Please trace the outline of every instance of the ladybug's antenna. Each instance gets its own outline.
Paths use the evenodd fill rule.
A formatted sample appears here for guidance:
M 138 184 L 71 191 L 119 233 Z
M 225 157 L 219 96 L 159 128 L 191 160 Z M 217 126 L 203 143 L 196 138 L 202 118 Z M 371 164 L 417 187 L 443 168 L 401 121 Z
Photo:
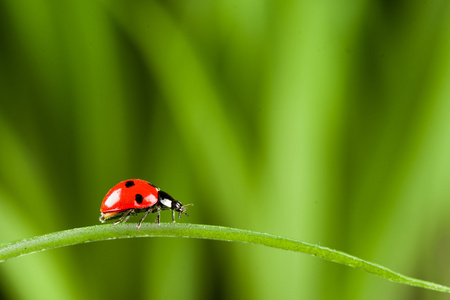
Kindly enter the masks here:
M 186 211 L 185 207 L 188 206 L 194 206 L 194 204 L 190 203 L 189 204 L 183 205 L 182 208 L 179 212 L 179 219 L 181 219 L 181 213 L 184 213 L 188 218 L 189 216 L 186 212 Z

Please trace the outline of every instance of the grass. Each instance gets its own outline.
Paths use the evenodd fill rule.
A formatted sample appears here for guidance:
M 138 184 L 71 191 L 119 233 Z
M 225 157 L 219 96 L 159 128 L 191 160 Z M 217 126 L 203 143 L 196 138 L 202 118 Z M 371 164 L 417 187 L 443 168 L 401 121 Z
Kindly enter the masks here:
M 400 274 L 380 265 L 369 262 L 348 254 L 325 247 L 302 242 L 287 238 L 258 232 L 227 227 L 191 224 L 170 224 L 163 224 L 159 227 L 155 224 L 145 224 L 137 231 L 134 224 L 121 224 L 114 227 L 110 225 L 100 225 L 71 229 L 25 239 L 0 246 L 0 262 L 19 256 L 71 245 L 114 239 L 144 237 L 174 237 L 195 238 L 256 244 L 313 255 L 333 262 L 360 269 L 383 278 L 399 283 L 437 291 L 450 293 L 450 287 L 445 286 L 417 279 Z
M 249 228 L 337 248 L 414 276 L 448 284 L 449 215 L 450 139 L 450 84 L 450 13 L 448 1 L 390 3 L 384 2 L 252 1 L 64 1 L 5 1 L 1 1 L 0 146 L 0 244 L 57 230 L 95 224 L 102 197 L 116 183 L 130 177 L 150 180 L 184 203 L 195 202 L 196 208 L 189 221 L 199 224 L 221 224 L 238 228 Z M 174 292 L 173 282 L 183 282 L 183 298 L 188 299 L 278 299 L 434 299 L 437 294 L 387 282 L 364 273 L 303 255 L 263 247 L 194 240 L 170 239 L 142 239 L 73 247 L 12 260 L 1 265 L 3 286 L 0 298 L 47 299 L 128 298 L 131 290 L 136 299 L 180 299 L 180 294 Z M 61 245 L 64 240 L 33 240 L 2 249 L 15 256 Z M 135 258 L 137 246 L 144 254 L 138 266 L 122 266 L 127 276 L 116 276 L 116 266 L 108 263 L 118 255 Z M 170 257 L 181 254 L 186 267 L 176 269 L 175 260 L 152 259 L 162 252 Z M 94 234 L 78 228 L 64 237 L 65 246 L 77 234 L 85 238 Z M 129 225 L 101 229 L 116 238 Z M 350 265 L 361 268 L 359 260 L 349 260 Z M 169 228 L 145 227 L 163 233 Z M 148 282 L 157 287 L 149 293 Z

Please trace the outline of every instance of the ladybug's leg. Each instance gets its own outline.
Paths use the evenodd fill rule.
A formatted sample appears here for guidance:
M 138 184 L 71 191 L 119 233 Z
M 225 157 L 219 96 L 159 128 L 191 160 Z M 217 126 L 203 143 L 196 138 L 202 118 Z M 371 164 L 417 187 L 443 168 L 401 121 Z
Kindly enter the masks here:
M 140 220 L 136 228 L 137 231 L 141 226 L 141 224 L 148 214 L 152 211 L 152 207 L 149 207 L 145 212 L 141 219 Z
M 161 211 L 159 204 L 157 207 L 157 216 L 156 221 L 158 225 L 159 228 L 160 225 L 160 209 Z
M 115 222 L 114 221 L 113 226 L 118 224 L 119 223 L 123 221 L 124 224 L 134 212 L 134 209 L 130 209 L 126 211 L 125 211 L 121 218 Z

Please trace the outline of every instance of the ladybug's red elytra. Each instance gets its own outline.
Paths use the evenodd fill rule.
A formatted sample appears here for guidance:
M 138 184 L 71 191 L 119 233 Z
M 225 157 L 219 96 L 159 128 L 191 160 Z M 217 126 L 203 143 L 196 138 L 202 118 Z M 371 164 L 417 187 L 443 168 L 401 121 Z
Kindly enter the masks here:
M 136 229 L 139 229 L 143 221 L 148 214 L 156 212 L 157 214 L 156 223 L 160 226 L 160 210 L 172 210 L 172 222 L 175 222 L 175 212 L 179 212 L 179 219 L 182 213 L 189 216 L 185 211 L 185 206 L 180 202 L 174 199 L 168 194 L 147 181 L 139 179 L 131 179 L 120 182 L 116 185 L 108 192 L 104 198 L 100 209 L 101 213 L 100 220 L 103 224 L 105 221 L 120 218 L 112 225 L 115 225 L 121 222 L 126 222 L 130 216 L 133 216 L 141 212 L 145 212 L 138 224 Z M 187 204 L 187 206 L 193 204 Z

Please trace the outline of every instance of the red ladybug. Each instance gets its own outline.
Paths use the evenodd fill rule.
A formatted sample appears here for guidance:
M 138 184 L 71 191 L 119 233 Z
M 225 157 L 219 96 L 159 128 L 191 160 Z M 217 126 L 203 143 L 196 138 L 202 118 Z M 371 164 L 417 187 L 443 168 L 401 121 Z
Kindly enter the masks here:
M 156 222 L 160 225 L 160 210 L 172 210 L 172 221 L 175 222 L 175 211 L 179 212 L 179 219 L 182 213 L 188 216 L 182 203 L 173 199 L 170 195 L 148 182 L 140 179 L 131 179 L 120 182 L 116 185 L 108 192 L 104 198 L 100 209 L 101 213 L 100 220 L 102 223 L 108 220 L 119 218 L 113 225 L 127 221 L 129 217 L 141 212 L 145 212 L 138 224 L 136 230 L 140 227 L 142 222 L 149 213 L 157 212 Z

